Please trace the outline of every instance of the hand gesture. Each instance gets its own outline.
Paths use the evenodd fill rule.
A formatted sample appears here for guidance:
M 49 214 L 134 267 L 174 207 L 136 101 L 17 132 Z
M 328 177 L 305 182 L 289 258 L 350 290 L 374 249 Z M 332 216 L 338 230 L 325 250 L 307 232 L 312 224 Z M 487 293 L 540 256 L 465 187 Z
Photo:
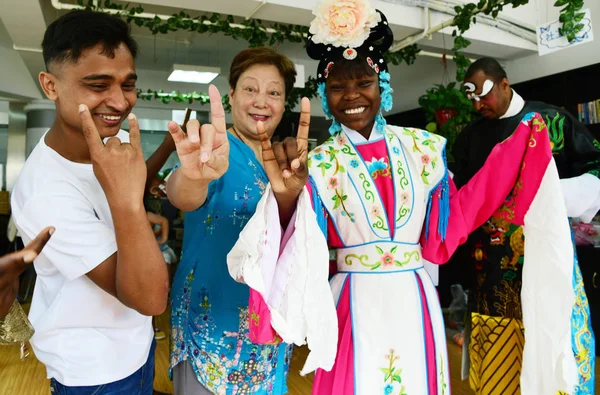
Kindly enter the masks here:
M 103 189 L 107 199 L 112 208 L 133 205 L 139 206 L 143 198 L 147 171 L 141 146 L 140 132 L 137 118 L 131 113 L 128 118 L 130 129 L 129 135 L 130 143 L 122 143 L 118 137 L 111 137 L 105 145 L 94 123 L 88 108 L 84 105 L 79 106 L 84 135 L 88 145 L 94 173 Z
M 225 116 L 220 93 L 214 85 L 210 85 L 209 90 L 211 113 L 211 123 L 200 126 L 197 120 L 190 120 L 186 126 L 187 136 L 176 122 L 170 122 L 168 127 L 175 143 L 181 165 L 180 170 L 186 178 L 197 181 L 203 180 L 208 181 L 218 179 L 227 171 L 229 164 L 229 144 L 227 136 Z
M 308 159 L 308 141 L 310 121 L 310 102 L 308 98 L 303 98 L 301 102 L 301 114 L 296 138 L 287 137 L 284 141 L 271 144 L 270 140 L 264 129 L 262 122 L 257 122 L 257 130 L 261 141 L 264 166 L 273 191 L 280 205 L 283 199 L 288 203 L 296 204 L 295 202 L 307 182 L 308 174 L 307 157 Z
M 18 293 L 19 285 L 19 275 L 29 267 L 29 266 L 39 254 L 50 238 L 51 234 L 55 231 L 53 227 L 48 227 L 41 231 L 36 238 L 29 243 L 23 250 L 8 254 L 0 257 L 0 319 L 8 313 Z

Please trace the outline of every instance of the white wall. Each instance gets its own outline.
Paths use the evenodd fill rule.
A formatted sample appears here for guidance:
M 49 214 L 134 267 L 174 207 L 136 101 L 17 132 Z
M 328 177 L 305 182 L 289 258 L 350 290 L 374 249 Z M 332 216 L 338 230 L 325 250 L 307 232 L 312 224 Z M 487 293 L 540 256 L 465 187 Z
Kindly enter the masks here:
M 442 59 L 428 56 L 417 56 L 416 62 L 409 66 L 405 64 L 398 66 L 390 65 L 391 83 L 394 93 L 394 105 L 390 114 L 397 113 L 413 109 L 418 108 L 418 98 L 425 93 L 427 89 L 432 88 L 434 84 L 447 83 L 455 80 L 456 68 L 454 62 L 450 60 L 447 61 L 447 74 L 444 78 L 444 68 L 442 63 Z
M 40 91 L 19 54 L 15 50 L 0 46 L 0 70 L 2 70 L 4 77 L 0 79 L 0 96 L 14 96 L 15 98 L 30 99 L 42 99 Z
M 595 34 L 594 41 L 579 46 L 566 49 L 550 54 L 541 57 L 535 54 L 519 59 L 506 62 L 506 69 L 511 83 L 516 83 L 546 76 L 586 66 L 600 62 L 600 0 L 585 0 L 584 5 L 584 9 L 589 8 L 591 12 L 592 24 Z M 538 18 L 539 24 L 558 19 L 560 9 L 553 6 L 555 0 L 539 0 Z
M 0 125 L 8 125 L 8 119 L 9 103 L 6 101 L 0 101 Z

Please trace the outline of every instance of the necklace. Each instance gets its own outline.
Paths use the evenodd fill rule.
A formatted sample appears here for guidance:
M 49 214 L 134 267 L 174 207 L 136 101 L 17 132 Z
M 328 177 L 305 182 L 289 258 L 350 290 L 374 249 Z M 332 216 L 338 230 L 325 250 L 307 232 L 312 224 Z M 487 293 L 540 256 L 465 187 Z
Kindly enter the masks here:
M 233 125 L 231 129 L 233 133 L 241 142 L 242 142 L 247 145 L 247 146 L 252 147 L 252 146 L 248 140 L 249 139 L 245 138 L 241 133 L 240 134 L 237 130 Z
M 236 137 L 253 151 L 254 151 L 256 157 L 261 165 L 263 164 L 262 161 L 262 150 L 260 147 L 260 145 L 256 146 L 251 144 L 250 143 L 246 138 L 244 138 L 242 134 L 238 132 L 234 125 L 233 127 L 232 125 L 231 130 Z

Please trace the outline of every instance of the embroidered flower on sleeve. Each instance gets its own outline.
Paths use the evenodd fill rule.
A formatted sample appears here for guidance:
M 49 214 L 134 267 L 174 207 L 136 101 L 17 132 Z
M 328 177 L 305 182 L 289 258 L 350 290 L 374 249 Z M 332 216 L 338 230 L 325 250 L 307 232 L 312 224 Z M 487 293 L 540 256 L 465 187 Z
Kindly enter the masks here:
M 339 185 L 339 183 L 337 177 L 331 177 L 328 183 L 328 186 L 333 189 L 337 188 Z

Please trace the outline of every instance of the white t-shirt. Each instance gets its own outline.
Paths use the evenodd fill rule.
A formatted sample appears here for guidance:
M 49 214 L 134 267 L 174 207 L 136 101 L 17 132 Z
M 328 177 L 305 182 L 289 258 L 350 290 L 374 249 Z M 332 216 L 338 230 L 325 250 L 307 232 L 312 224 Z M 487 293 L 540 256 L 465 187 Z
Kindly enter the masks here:
M 54 378 L 64 386 L 87 386 L 105 384 L 125 378 L 137 371 L 147 360 L 153 336 L 151 317 L 144 316 L 126 306 L 92 282 L 86 275 L 118 250 L 113 222 L 106 197 L 93 172 L 92 165 L 71 162 L 46 145 L 44 135 L 27 160 L 12 193 L 11 205 L 15 223 L 26 245 L 44 228 L 51 225 L 57 229 L 34 264 L 37 276 L 29 317 L 36 332 L 30 341 L 37 358 L 46 365 L 48 378 Z M 123 141 L 129 141 L 129 135 L 123 130 L 116 135 Z

